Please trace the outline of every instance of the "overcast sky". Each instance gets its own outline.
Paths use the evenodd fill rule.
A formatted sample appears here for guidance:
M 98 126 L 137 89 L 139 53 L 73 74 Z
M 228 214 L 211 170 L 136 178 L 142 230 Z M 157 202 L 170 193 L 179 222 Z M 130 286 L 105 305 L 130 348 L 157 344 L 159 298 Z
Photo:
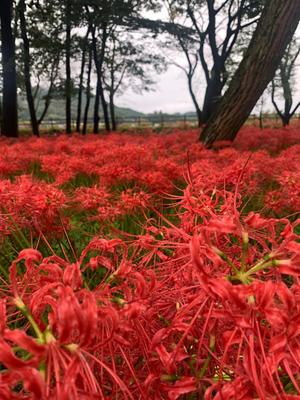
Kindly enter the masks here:
M 140 95 L 128 90 L 122 95 L 118 97 L 117 104 L 119 106 L 132 108 L 132 109 L 143 112 L 148 113 L 156 111 L 161 111 L 169 113 L 173 113 L 177 112 L 184 113 L 190 111 L 194 111 L 194 107 L 189 94 L 186 78 L 184 72 L 177 67 L 172 65 L 171 64 L 166 72 L 157 76 L 157 84 L 153 87 L 153 91 Z M 168 20 L 166 9 L 163 8 L 159 13 L 148 12 L 144 15 L 151 19 L 157 19 Z M 176 58 L 176 62 L 184 65 L 184 58 L 179 54 Z
M 167 71 L 157 77 L 157 83 L 154 87 L 154 91 L 147 93 L 137 94 L 128 90 L 122 95 L 118 97 L 116 102 L 118 106 L 132 108 L 132 109 L 146 113 L 150 113 L 156 111 L 161 111 L 169 113 L 176 113 L 174 112 L 184 113 L 195 110 L 189 94 L 186 77 L 183 71 L 174 65 L 170 65 Z M 195 92 L 198 94 L 201 106 L 205 87 L 204 80 L 204 76 L 196 77 L 195 83 L 197 84 Z M 298 72 L 296 76 L 296 90 L 295 103 L 300 100 L 300 68 L 298 68 Z M 273 112 L 274 109 L 269 95 L 265 95 L 264 110 Z M 179 64 L 184 65 L 184 60 L 183 56 L 177 55 L 175 61 Z M 300 27 L 299 25 L 297 32 L 300 37 Z
M 118 106 L 127 107 L 143 112 L 148 113 L 156 111 L 161 111 L 170 113 L 194 111 L 193 105 L 190 99 L 186 79 L 183 72 L 178 68 L 174 66 L 170 66 L 166 72 L 158 76 L 157 84 L 155 86 L 154 91 L 140 95 L 127 90 L 125 94 L 119 97 L 117 101 Z
M 195 110 L 189 94 L 186 78 L 183 72 L 177 66 L 170 66 L 166 72 L 158 76 L 157 83 L 154 88 L 155 90 L 149 93 L 137 94 L 128 90 L 122 95 L 118 97 L 116 102 L 118 106 L 132 108 L 132 109 L 146 113 L 150 113 L 156 111 L 160 111 L 168 113 L 184 113 Z M 296 85 L 297 93 L 295 97 L 295 103 L 300 100 L 300 71 L 299 71 L 296 78 Z M 270 100 L 270 96 L 264 95 L 265 100 L 264 110 L 274 112 L 274 110 Z M 199 82 L 197 92 L 201 94 L 205 91 Z

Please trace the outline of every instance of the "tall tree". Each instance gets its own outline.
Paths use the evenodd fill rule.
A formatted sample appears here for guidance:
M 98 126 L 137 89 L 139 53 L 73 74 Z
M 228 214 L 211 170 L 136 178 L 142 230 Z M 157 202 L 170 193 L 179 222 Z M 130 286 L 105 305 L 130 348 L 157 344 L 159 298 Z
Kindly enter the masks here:
M 85 135 L 87 133 L 87 129 L 88 117 L 90 103 L 91 95 L 91 75 L 92 67 L 93 53 L 93 49 L 91 44 L 90 43 L 89 50 L 88 66 L 87 75 L 86 94 L 86 101 L 84 113 L 83 125 L 82 132 Z
M 65 63 L 66 69 L 65 94 L 66 100 L 66 131 L 69 135 L 72 131 L 71 122 L 71 99 L 72 93 L 71 70 L 71 17 L 72 19 L 71 12 L 71 0 L 66 0 L 65 19 L 66 35 L 65 48 L 66 56 L 65 60 L 66 64 Z
M 104 23 L 103 25 L 101 41 L 100 54 L 98 54 L 97 40 L 94 28 L 92 31 L 92 41 L 94 61 L 96 69 L 97 78 L 97 82 L 96 99 L 95 106 L 94 129 L 94 133 L 98 133 L 99 127 L 98 125 L 99 121 L 98 114 L 99 116 L 99 97 L 101 100 L 101 104 L 103 112 L 105 127 L 106 131 L 110 131 L 110 125 L 107 102 L 105 98 L 102 79 L 104 58 L 105 53 L 106 49 L 106 44 L 108 36 L 108 26 Z
M 2 63 L 3 88 L 2 103 L 2 134 L 11 137 L 18 137 L 18 122 L 17 99 L 17 86 L 16 75 L 15 52 L 15 41 L 12 28 L 12 14 L 13 0 L 1 0 L 0 10 L 1 30 L 1 41 Z
M 281 59 L 287 46 L 291 40 L 298 25 L 300 17 L 300 0 L 274 0 L 266 3 L 264 10 L 252 38 L 249 46 L 238 69 L 234 75 L 227 90 L 207 124 L 201 135 L 201 140 L 205 145 L 210 146 L 217 140 L 233 140 L 236 136 L 239 130 L 246 120 L 265 89 L 274 76 Z
M 44 0 L 42 7 L 39 1 L 31 0 L 20 0 L 15 8 L 16 16 L 20 19 L 18 42 L 20 49 L 17 49 L 17 57 L 18 87 L 22 96 L 23 92 L 26 93 L 31 119 L 35 113 L 38 126 L 41 124 L 46 116 L 54 96 L 61 98 L 65 96 L 65 85 L 63 90 L 58 90 L 66 80 L 60 75 L 64 72 L 60 63 L 65 56 L 65 40 L 64 35 L 65 31 L 64 20 L 61 10 L 57 8 L 57 4 L 54 0 L 50 1 Z M 34 107 L 31 106 L 33 101 Z
M 183 71 L 187 79 L 189 93 L 195 109 L 197 117 L 199 128 L 203 122 L 203 114 L 200 105 L 200 103 L 196 95 L 194 87 L 194 79 L 199 63 L 199 57 L 198 52 L 197 45 L 194 39 L 189 35 L 183 35 L 179 28 L 172 31 L 172 35 L 175 36 L 176 40 L 178 46 L 175 46 L 176 51 L 178 50 L 182 52 L 185 58 L 186 66 L 173 60 L 172 63 L 173 64 Z M 167 7 L 171 23 L 175 24 L 178 13 L 177 9 L 174 6 L 174 2 L 170 0 L 165 0 Z M 173 39 L 171 45 L 174 46 Z M 180 13 L 182 13 L 182 9 Z
M 171 20 L 174 24 L 176 20 L 183 23 L 191 28 L 192 32 L 183 33 L 180 25 L 169 31 L 176 40 L 178 48 L 182 51 L 187 63 L 185 70 L 190 94 L 200 122 L 206 123 L 222 95 L 233 65 L 233 55 L 236 51 L 237 45 L 240 38 L 247 31 L 257 22 L 257 18 L 260 13 L 263 0 L 200 0 L 165 0 Z M 193 86 L 193 78 L 199 65 L 206 83 L 203 105 L 201 110 Z
M 147 38 L 143 38 L 143 44 L 139 44 L 134 36 L 125 32 L 123 28 L 121 29 L 116 28 L 110 36 L 107 46 L 102 77 L 105 90 L 108 94 L 112 129 L 116 130 L 117 126 L 115 108 L 115 96 L 128 88 L 133 91 L 139 93 L 146 91 L 150 91 L 155 83 L 152 78 L 152 72 L 160 73 L 165 70 L 165 59 L 160 55 L 153 52 Z
M 154 30 L 162 30 L 164 25 L 143 17 L 141 12 L 146 9 L 155 9 L 157 1 L 133 0 L 129 0 L 125 2 L 122 0 L 104 0 L 98 3 L 87 0 L 81 0 L 86 4 L 85 9 L 89 21 L 93 26 L 92 35 L 93 53 L 95 66 L 96 70 L 97 80 L 94 114 L 94 134 L 99 131 L 100 100 L 106 130 L 110 130 L 110 121 L 108 109 L 108 102 L 106 99 L 103 82 L 104 66 L 104 60 L 107 50 L 107 46 L 109 39 L 114 31 L 116 26 L 126 26 L 128 31 L 133 30 L 145 29 Z
M 2 103 L 0 100 L 0 133 L 4 132 L 3 131 L 3 116 L 2 107 Z
M 300 106 L 300 101 L 293 107 L 294 78 L 296 65 L 296 62 L 300 54 L 300 45 L 299 41 L 295 38 L 290 42 L 284 55 L 280 63 L 279 68 L 272 82 L 272 87 L 271 94 L 272 102 L 274 106 L 277 113 L 281 119 L 283 126 L 289 125 L 291 119 L 294 115 Z M 280 107 L 276 99 L 276 92 L 282 92 L 281 98 L 284 104 L 283 107 L 283 111 Z
M 81 52 L 81 64 L 79 80 L 78 94 L 77 111 L 76 128 L 76 132 L 80 132 L 81 121 L 82 101 L 82 97 L 84 86 L 84 76 L 86 60 L 86 51 L 87 53 L 89 43 L 88 42 L 88 38 L 91 28 L 92 27 L 88 26 L 86 34 L 84 38 L 83 39 L 79 39 L 78 46 L 80 48 Z
M 24 77 L 26 90 L 26 94 L 32 127 L 32 131 L 35 136 L 39 136 L 39 125 L 37 119 L 32 90 L 31 79 L 31 71 L 30 48 L 30 44 L 27 32 L 26 18 L 25 13 L 26 15 L 26 5 L 25 0 L 21 0 L 18 6 L 19 14 L 20 21 L 21 35 L 23 42 L 23 55 L 24 73 Z

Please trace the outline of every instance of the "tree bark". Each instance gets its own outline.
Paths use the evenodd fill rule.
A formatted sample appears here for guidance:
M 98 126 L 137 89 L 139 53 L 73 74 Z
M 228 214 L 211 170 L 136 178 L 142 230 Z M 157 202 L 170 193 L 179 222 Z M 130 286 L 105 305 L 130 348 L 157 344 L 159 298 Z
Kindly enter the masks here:
M 227 91 L 209 120 L 207 126 L 203 131 L 200 138 L 205 145 L 210 146 L 217 140 L 234 140 L 239 130 L 246 120 L 268 84 L 274 76 L 281 59 L 288 44 L 291 40 L 296 29 L 300 18 L 300 0 L 273 0 L 267 2 L 253 37 L 242 61 L 231 82 Z
M 98 134 L 99 132 L 99 125 L 100 119 L 99 115 L 100 101 L 100 92 L 99 87 L 98 80 L 97 78 L 96 90 L 94 107 L 93 126 L 93 132 L 94 134 Z
M 218 103 L 220 100 L 222 94 L 222 90 L 224 85 L 221 80 L 221 75 L 219 71 L 215 71 L 213 70 L 211 74 L 212 75 L 210 79 L 207 84 L 203 106 L 202 115 L 202 119 L 204 124 L 208 122 L 213 113 L 216 108 Z
M 285 127 L 289 125 L 290 124 L 290 120 L 292 116 L 291 109 L 292 109 L 293 101 L 292 90 L 289 77 L 285 70 L 284 65 L 280 64 L 280 74 L 282 86 L 284 97 L 284 111 L 282 121 L 283 126 Z
M 45 97 L 45 101 L 43 110 L 38 120 L 38 125 L 41 125 L 47 113 L 51 103 L 51 95 L 53 88 L 54 84 L 52 80 L 50 83 L 50 85 L 48 91 Z
M 80 132 L 81 119 L 82 99 L 83 86 L 84 74 L 86 59 L 86 53 L 88 42 L 88 38 L 90 31 L 90 26 L 89 26 L 84 40 L 82 52 L 81 68 L 80 75 L 80 79 L 78 97 L 77 113 L 76 128 L 76 132 Z
M 15 43 L 12 28 L 12 10 L 13 0 L 1 0 L 0 12 L 1 28 L 1 40 L 2 62 L 3 90 L 2 111 L 3 115 L 2 128 L 2 134 L 11 137 L 18 137 L 18 121 L 17 98 L 16 68 L 15 61 Z
M 85 67 L 86 55 L 86 50 L 87 49 L 83 48 L 82 53 L 81 68 L 80 75 L 80 79 L 78 95 L 77 113 L 76 126 L 76 132 L 80 132 L 81 118 L 82 101 L 83 83 L 83 79 Z
M 275 94 L 276 86 L 276 82 L 275 78 L 272 82 L 272 89 L 271 96 L 272 102 L 276 111 L 282 122 L 283 128 L 289 125 L 292 118 L 299 107 L 300 103 L 298 103 L 292 110 L 293 102 L 293 90 L 292 75 L 295 63 L 300 53 L 300 48 L 291 60 L 289 54 L 286 55 L 280 63 L 279 73 L 279 77 L 280 81 L 278 83 L 283 91 L 284 107 L 283 111 L 280 110 L 279 106 L 276 102 Z
M 106 131 L 110 131 L 110 123 L 108 109 L 108 105 L 104 95 L 104 91 L 102 81 L 101 79 L 99 83 L 100 96 L 103 113 L 105 126 Z
M 94 60 L 97 76 L 97 84 L 95 104 L 94 128 L 94 133 L 99 133 L 99 120 L 98 113 L 96 113 L 96 105 L 100 97 L 104 117 L 105 127 L 107 131 L 110 131 L 110 126 L 108 110 L 108 106 L 105 98 L 104 93 L 102 82 L 102 70 L 104 58 L 107 35 L 106 27 L 104 25 L 103 29 L 100 55 L 98 57 L 97 46 L 97 40 L 95 34 L 95 29 L 92 30 L 92 39 Z M 99 102 L 98 104 L 98 110 L 99 108 Z
M 198 62 L 198 57 L 193 63 L 187 47 L 186 46 L 179 33 L 177 36 L 180 45 L 182 50 L 185 55 L 188 66 L 188 68 L 186 69 L 176 64 L 174 64 L 178 66 L 185 72 L 187 79 L 188 83 L 188 87 L 191 98 L 195 108 L 198 122 L 198 127 L 202 126 L 203 120 L 203 115 L 194 91 L 193 84 L 193 79 Z
M 41 125 L 47 113 L 50 106 L 51 100 L 51 93 L 52 89 L 49 89 L 47 94 L 46 97 L 44 107 L 40 117 L 38 120 L 38 125 Z
M 59 67 L 60 58 L 61 57 L 57 56 L 57 59 L 53 61 L 52 67 L 51 70 L 49 86 L 47 93 L 45 97 L 44 107 L 39 118 L 38 119 L 38 125 L 40 125 L 43 121 L 47 113 L 51 103 L 52 98 L 52 94 L 55 84 L 55 79 L 57 78 Z M 35 95 L 34 98 L 37 96 L 38 92 L 38 87 Z
M 30 45 L 27 33 L 26 19 L 25 16 L 26 9 L 26 5 L 24 0 L 19 3 L 19 12 L 21 33 L 23 44 L 24 52 L 23 56 L 24 66 L 24 77 L 26 90 L 26 94 L 27 100 L 31 121 L 32 131 L 35 136 L 39 137 L 39 128 L 35 109 L 34 100 L 32 92 L 31 78 Z
M 193 87 L 193 83 L 192 81 L 193 77 L 192 75 L 188 73 L 187 75 L 189 92 L 193 103 L 195 108 L 197 117 L 198 127 L 202 127 L 201 126 L 203 122 L 203 116 L 202 112 L 200 108 L 194 92 Z
M 110 114 L 112 126 L 112 130 L 115 131 L 117 130 L 117 126 L 115 112 L 114 95 L 112 92 L 109 97 L 109 100 Z
M 92 61 L 93 51 L 92 47 L 90 47 L 89 52 L 88 72 L 87 78 L 86 95 L 86 102 L 84 114 L 83 125 L 82 134 L 86 135 L 85 134 L 87 133 L 87 129 L 88 115 L 90 103 L 91 91 L 91 79 Z
M 0 98 L 0 134 L 2 134 L 3 130 L 3 118 L 2 103 L 2 98 Z
M 65 44 L 66 58 L 66 77 L 65 86 L 66 106 L 66 131 L 69 135 L 72 131 L 71 122 L 71 64 L 71 4 L 70 0 L 67 0 L 66 5 L 66 13 L 65 17 L 66 25 L 66 40 Z

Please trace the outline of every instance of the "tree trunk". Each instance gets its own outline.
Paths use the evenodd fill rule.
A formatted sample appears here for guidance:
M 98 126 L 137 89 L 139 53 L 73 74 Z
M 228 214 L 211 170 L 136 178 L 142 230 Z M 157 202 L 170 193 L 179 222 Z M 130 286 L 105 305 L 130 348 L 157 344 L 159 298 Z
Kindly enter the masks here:
M 98 134 L 99 132 L 99 123 L 100 119 L 99 115 L 100 101 L 100 92 L 99 87 L 98 80 L 97 78 L 96 91 L 94 107 L 93 126 L 93 132 L 94 134 Z
M 81 118 L 82 101 L 83 81 L 84 72 L 85 68 L 86 54 L 86 50 L 85 47 L 82 51 L 81 69 L 80 74 L 80 79 L 78 95 L 77 113 L 76 126 L 76 132 L 80 132 Z
M 233 140 L 241 127 L 247 119 L 262 93 L 273 77 L 283 55 L 286 47 L 292 38 L 298 24 L 300 17 L 300 0 L 274 0 L 267 2 L 253 37 L 243 59 L 230 84 L 228 89 L 201 135 L 201 140 L 205 145 L 210 146 L 217 140 Z
M 27 33 L 26 20 L 25 15 L 26 9 L 26 5 L 24 0 L 19 4 L 19 12 L 21 33 L 23 44 L 24 52 L 23 56 L 24 66 L 24 76 L 26 91 L 27 101 L 30 115 L 33 134 L 39 138 L 39 128 L 35 109 L 34 100 L 32 92 L 31 79 L 31 74 L 30 69 L 31 71 L 30 60 L 30 45 Z
M 89 53 L 88 72 L 87 80 L 86 95 L 86 102 L 84 114 L 83 127 L 82 133 L 85 135 L 87 133 L 87 129 L 88 115 L 90 103 L 91 91 L 90 92 L 91 86 L 91 80 L 92 60 L 93 50 L 90 46 Z
M 54 88 L 55 80 L 58 74 L 60 57 L 58 56 L 56 60 L 53 62 L 51 70 L 49 86 L 48 91 L 45 97 L 44 107 L 42 112 L 38 120 L 38 125 L 40 125 L 43 121 L 47 113 L 51 103 L 52 97 L 52 92 Z M 38 93 L 38 91 L 36 91 L 36 96 Z
M 115 112 L 114 96 L 112 92 L 109 97 L 109 100 L 110 114 L 112 126 L 112 130 L 115 131 L 117 130 L 117 126 Z
M 45 100 L 44 108 L 39 119 L 38 120 L 38 125 L 41 125 L 47 113 L 50 106 L 51 100 L 51 94 L 49 92 L 51 91 L 48 91 L 48 93 Z
M 104 93 L 103 85 L 101 79 L 99 83 L 100 96 L 103 113 L 105 126 L 106 131 L 110 131 L 110 123 L 108 109 L 108 105 L 105 98 Z
M 198 125 L 199 128 L 202 125 L 203 121 L 203 115 L 196 97 L 193 86 L 193 79 L 198 62 L 198 58 L 195 59 L 194 63 L 192 62 L 191 57 L 189 53 L 189 51 L 181 37 L 180 32 L 177 36 L 177 38 L 181 47 L 181 48 L 185 55 L 188 66 L 188 67 L 187 71 L 185 68 L 179 67 L 183 69 L 186 75 L 188 83 L 188 87 L 191 98 L 194 105 L 197 117 Z
M 281 118 L 282 122 L 282 126 L 285 127 L 290 125 L 290 121 L 291 117 L 290 114 L 286 114 L 288 115 L 283 115 Z
M 51 94 L 54 86 L 53 81 L 51 81 L 47 94 L 45 97 L 45 100 L 44 107 L 39 119 L 38 120 L 38 125 L 40 125 L 43 121 L 47 113 L 50 106 L 51 100 Z
M 260 129 L 263 129 L 264 128 L 263 121 L 263 112 L 261 109 L 259 116 L 259 125 Z
M 110 129 L 110 124 L 109 120 L 108 107 L 107 103 L 105 99 L 103 87 L 102 82 L 102 70 L 104 58 L 107 35 L 106 27 L 104 27 L 103 30 L 101 47 L 101 51 L 99 57 L 97 50 L 97 40 L 95 34 L 95 29 L 92 30 L 92 39 L 93 49 L 94 61 L 96 69 L 97 77 L 97 85 L 95 105 L 94 126 L 94 133 L 98 133 L 99 127 L 95 124 L 99 121 L 98 112 L 96 115 L 96 102 L 98 102 L 101 97 L 101 103 L 104 117 L 105 127 L 108 132 Z M 99 104 L 97 104 L 98 108 L 99 110 Z
M 282 123 L 284 127 L 288 126 L 290 122 L 291 116 L 292 118 L 291 112 L 293 101 L 292 90 L 289 77 L 286 72 L 284 67 L 281 63 L 280 68 L 280 74 L 283 91 L 284 97 L 284 114 L 283 112 L 284 118 L 282 119 Z
M 2 103 L 2 98 L 0 98 L 0 134 L 2 134 L 3 128 L 3 118 Z
M 213 71 L 212 72 L 212 76 L 209 81 L 206 89 L 204 101 L 203 105 L 202 116 L 203 123 L 207 123 L 210 118 L 215 110 L 220 99 L 221 98 L 223 86 L 221 81 L 220 74 Z
M 197 117 L 198 125 L 199 128 L 202 125 L 203 121 L 203 117 L 202 112 L 200 108 L 194 92 L 193 87 L 192 78 L 191 74 L 187 74 L 188 84 L 188 86 L 191 98 L 195 108 Z
M 76 125 L 76 132 L 80 132 L 81 119 L 82 99 L 83 86 L 84 74 L 86 58 L 86 51 L 88 42 L 88 38 L 90 30 L 90 26 L 89 26 L 84 40 L 82 54 L 81 66 L 80 77 L 79 89 L 78 96 L 77 116 Z
M 70 0 L 67 0 L 66 5 L 66 13 L 65 17 L 66 25 L 66 40 L 65 44 L 66 58 L 66 77 L 65 86 L 66 106 L 66 131 L 69 135 L 72 131 L 71 122 L 71 93 L 72 89 L 71 84 L 71 4 Z
M 17 99 L 16 67 L 15 64 L 15 43 L 12 30 L 12 10 L 13 0 L 1 0 L 0 12 L 1 26 L 1 40 L 2 62 L 3 90 L 2 110 L 3 114 L 2 131 L 3 135 L 11 137 L 18 137 L 18 122 Z

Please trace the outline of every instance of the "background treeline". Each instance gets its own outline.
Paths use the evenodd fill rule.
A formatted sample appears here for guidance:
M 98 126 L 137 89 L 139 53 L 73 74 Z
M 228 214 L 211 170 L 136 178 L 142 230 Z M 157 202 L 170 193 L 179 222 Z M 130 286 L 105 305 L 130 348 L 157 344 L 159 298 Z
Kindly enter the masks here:
M 1 105 L 0 109 L 2 134 L 9 136 L 18 136 L 18 121 L 27 107 L 33 134 L 38 136 L 41 124 L 47 117 L 52 103 L 64 108 L 67 134 L 72 132 L 72 120 L 76 120 L 76 131 L 85 134 L 88 128 L 88 120 L 93 119 L 93 133 L 99 132 L 100 120 L 108 131 L 117 129 L 115 100 L 117 95 L 127 90 L 140 92 L 150 90 L 158 74 L 165 71 L 170 62 L 184 71 L 189 92 L 196 112 L 199 126 L 209 122 L 233 79 L 238 82 L 235 76 L 238 67 L 244 56 L 263 13 L 270 15 L 281 7 L 278 1 L 274 2 L 272 6 L 263 0 L 130 0 L 126 1 L 114 0 L 1 0 L 0 10 L 1 24 Z M 267 92 L 258 104 L 264 104 L 268 95 L 284 125 L 288 124 L 300 105 L 293 103 L 297 62 L 300 50 L 298 38 L 295 34 L 288 46 Z M 298 18 L 296 7 L 294 19 Z

